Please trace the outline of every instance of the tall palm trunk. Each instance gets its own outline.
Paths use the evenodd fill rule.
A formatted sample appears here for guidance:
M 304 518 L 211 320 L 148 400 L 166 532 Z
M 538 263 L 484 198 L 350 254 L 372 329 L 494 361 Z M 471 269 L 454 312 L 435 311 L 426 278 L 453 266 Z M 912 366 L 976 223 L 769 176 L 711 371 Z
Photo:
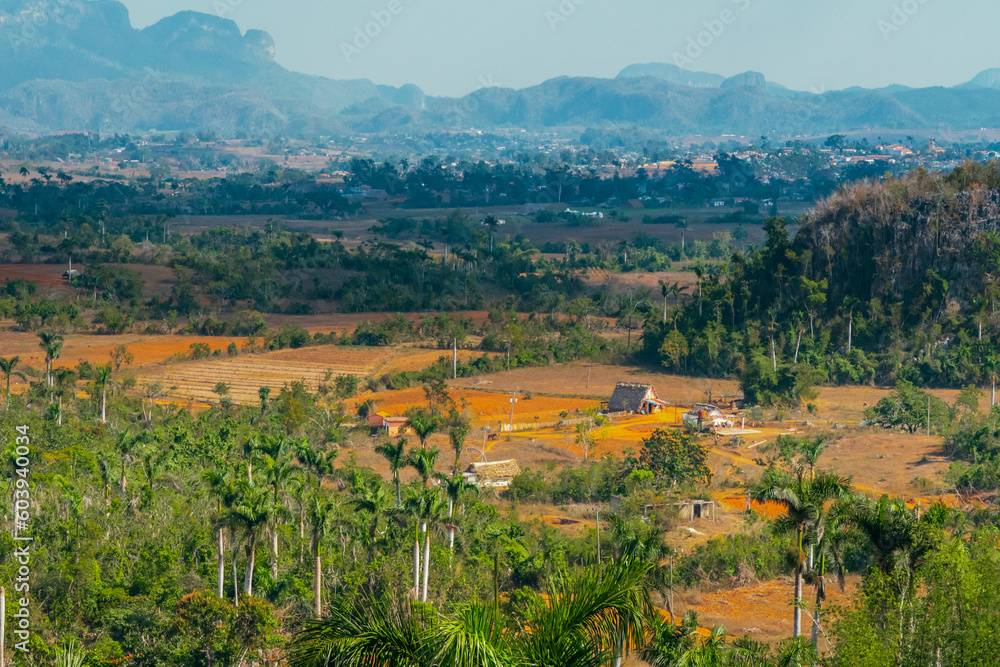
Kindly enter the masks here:
M 319 546 L 319 541 L 315 539 L 314 544 L 315 573 L 314 571 L 314 595 L 315 601 L 314 612 L 317 617 L 322 616 L 322 604 L 321 600 L 322 582 L 322 561 Z
M 231 530 L 230 535 L 232 551 L 233 583 L 234 581 L 234 606 L 239 606 L 239 587 L 237 559 L 238 549 L 235 530 Z
M 224 537 L 223 530 L 221 527 L 218 532 L 218 554 L 217 558 L 218 566 L 218 594 L 220 599 L 224 599 L 225 595 L 224 590 L 225 568 L 224 545 Z
M 825 598 L 825 581 L 821 576 L 816 589 L 816 599 L 815 608 L 812 625 L 812 644 L 818 651 L 818 645 L 820 625 L 823 601 Z
M 106 423 L 106 388 L 102 388 L 102 408 L 101 406 L 102 413 L 101 422 L 102 424 Z
M 449 525 L 448 529 L 449 537 L 449 550 L 453 555 L 454 549 L 455 528 L 453 523 L 454 509 L 454 500 L 449 497 Z
M 244 594 L 248 597 L 252 597 L 253 576 L 255 565 L 255 554 L 257 537 L 254 533 L 250 538 L 247 548 L 247 563 L 244 581 Z
M 426 602 L 428 593 L 429 566 L 430 556 L 430 535 L 428 525 L 425 521 L 423 525 L 423 529 L 425 533 L 425 541 L 423 567 L 423 579 L 422 602 Z
M 800 329 L 798 333 L 798 337 L 796 347 L 793 364 L 797 366 L 797 361 L 799 353 L 800 345 L 802 337 L 804 331 Z
M 420 555 L 419 532 L 419 527 L 418 526 L 415 537 L 414 552 L 414 599 L 418 598 L 420 591 Z
M 624 631 L 617 636 L 616 647 L 616 651 L 614 663 L 614 667 L 621 667 L 624 653 L 625 637 Z
M 802 590 L 803 579 L 802 574 L 802 565 L 796 567 L 794 581 L 794 596 L 793 619 L 793 638 L 801 637 L 801 612 Z
M 271 547 L 273 559 L 271 563 L 271 575 L 273 580 L 277 582 L 278 574 L 278 560 L 279 556 L 278 549 L 278 523 L 276 518 L 271 532 L 272 542 Z

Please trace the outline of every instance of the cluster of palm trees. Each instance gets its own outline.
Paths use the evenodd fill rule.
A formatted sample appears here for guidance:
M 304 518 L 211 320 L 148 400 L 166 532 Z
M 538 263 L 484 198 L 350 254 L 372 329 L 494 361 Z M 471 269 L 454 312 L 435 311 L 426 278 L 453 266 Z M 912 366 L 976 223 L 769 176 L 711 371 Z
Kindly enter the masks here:
M 493 598 L 462 604 L 445 611 L 404 599 L 396 599 L 376 587 L 342 595 L 333 599 L 327 617 L 313 619 L 293 639 L 288 650 L 291 667 L 359 666 L 380 667 L 620 667 L 629 655 L 636 655 L 654 667 L 704 666 L 733 667 L 801 667 L 816 663 L 816 649 L 801 639 L 785 641 L 774 652 L 769 646 L 744 638 L 729 643 L 725 630 L 718 628 L 704 638 L 695 614 L 689 612 L 679 624 L 654 606 L 650 591 L 662 590 L 663 535 L 645 524 L 613 520 L 615 559 L 553 578 L 545 590 L 511 604 L 502 599 L 495 585 Z
M 748 497 L 754 501 L 778 503 L 783 509 L 783 514 L 773 522 L 777 531 L 792 536 L 791 560 L 794 573 L 793 638 L 802 636 L 803 584 L 809 584 L 815 587 L 815 601 L 812 613 L 812 645 L 818 647 L 822 626 L 822 612 L 828 578 L 834 577 L 842 588 L 844 584 L 844 552 L 848 545 L 867 545 L 879 572 L 885 576 L 898 577 L 904 598 L 913 596 L 915 576 L 918 566 L 932 548 L 931 533 L 947 520 L 948 510 L 938 505 L 922 515 L 919 510 L 908 507 L 904 501 L 886 496 L 874 499 L 854 491 L 849 479 L 827 472 L 816 471 L 816 465 L 827 444 L 826 437 L 821 436 L 805 440 L 780 439 L 789 460 L 794 457 L 792 468 L 770 467 L 759 480 L 748 488 Z
M 62 335 L 54 331 L 42 331 L 37 334 L 39 339 L 39 346 L 44 352 L 46 397 L 56 410 L 54 416 L 58 424 L 62 424 L 62 407 L 63 397 L 72 396 L 78 378 L 77 372 L 69 368 L 54 368 L 54 362 L 59 359 L 65 342 Z M 107 423 L 107 392 L 115 387 L 112 363 L 105 364 L 94 367 L 91 379 L 95 396 L 100 395 L 100 423 Z M 18 377 L 25 382 L 36 373 L 29 368 L 17 369 L 23 363 L 19 355 L 11 357 L 0 357 L 0 371 L 4 376 L 6 387 L 6 399 L 5 406 L 9 405 L 11 398 L 11 377 Z
M 451 553 L 455 549 L 456 515 L 463 499 L 475 489 L 454 469 L 450 476 L 437 471 L 439 448 L 426 446 L 428 437 L 443 426 L 440 417 L 418 412 L 408 422 L 422 444 L 407 451 L 407 437 L 381 444 L 375 450 L 388 461 L 395 488 L 394 495 L 375 475 L 352 468 L 350 474 L 334 467 L 337 450 L 324 452 L 311 446 L 307 439 L 256 434 L 246 439 L 242 448 L 243 462 L 238 468 L 227 464 L 202 475 L 216 502 L 215 528 L 218 542 L 218 589 L 220 597 L 226 596 L 226 542 L 229 546 L 233 596 L 253 596 L 256 551 L 264 538 L 268 538 L 271 581 L 278 581 L 279 574 L 281 525 L 297 520 L 301 545 L 309 543 L 314 561 L 314 613 L 322 614 L 323 567 L 322 546 L 331 531 L 355 528 L 372 561 L 390 521 L 399 526 L 414 525 L 413 599 L 427 602 L 431 557 L 430 542 L 434 528 L 445 529 Z M 453 422 L 448 432 L 455 450 L 456 465 L 469 429 L 466 422 Z M 412 467 L 421 481 L 419 485 L 402 489 L 399 471 Z M 323 491 L 324 481 L 330 481 L 349 494 L 337 495 Z M 241 560 L 245 568 L 241 587 L 238 572 Z M 298 561 L 303 562 L 302 546 Z
M 325 476 L 333 475 L 336 450 L 324 453 L 312 448 L 306 439 L 295 439 L 285 436 L 254 435 L 246 440 L 243 448 L 247 463 L 241 468 L 228 466 L 204 472 L 203 477 L 217 503 L 215 526 L 218 533 L 218 589 L 220 597 L 225 596 L 225 541 L 228 533 L 231 552 L 234 597 L 238 600 L 240 590 L 238 574 L 239 548 L 245 549 L 245 570 L 242 587 L 243 595 L 252 596 L 257 547 L 263 537 L 269 537 L 270 572 L 273 580 L 277 580 L 280 557 L 280 524 L 298 518 L 300 539 L 304 540 L 307 516 L 309 520 L 314 555 L 319 563 L 319 544 L 329 531 L 334 510 L 331 500 L 319 493 Z M 317 594 L 320 590 L 322 571 L 318 566 L 315 573 Z M 297 517 L 290 507 L 289 499 L 297 501 Z M 317 597 L 317 607 L 322 603 Z

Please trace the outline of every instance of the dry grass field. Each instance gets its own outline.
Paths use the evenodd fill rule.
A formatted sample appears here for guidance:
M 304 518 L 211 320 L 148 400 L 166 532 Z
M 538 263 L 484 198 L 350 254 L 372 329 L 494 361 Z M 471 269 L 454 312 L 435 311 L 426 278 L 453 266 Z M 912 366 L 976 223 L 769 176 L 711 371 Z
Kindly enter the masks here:
M 258 403 L 258 388 L 266 386 L 276 392 L 289 383 L 301 381 L 313 392 L 323 382 L 342 375 L 354 375 L 360 378 L 392 371 L 419 370 L 428 367 L 442 357 L 451 358 L 447 352 L 409 347 L 379 348 L 319 346 L 286 350 L 178 363 L 147 365 L 137 373 L 139 381 L 145 383 L 159 382 L 167 391 L 167 396 L 180 401 L 202 403 L 217 403 L 220 397 L 214 390 L 219 381 L 230 387 L 230 399 L 237 404 L 251 405 Z M 464 361 L 473 356 L 472 352 L 460 351 L 460 359 Z

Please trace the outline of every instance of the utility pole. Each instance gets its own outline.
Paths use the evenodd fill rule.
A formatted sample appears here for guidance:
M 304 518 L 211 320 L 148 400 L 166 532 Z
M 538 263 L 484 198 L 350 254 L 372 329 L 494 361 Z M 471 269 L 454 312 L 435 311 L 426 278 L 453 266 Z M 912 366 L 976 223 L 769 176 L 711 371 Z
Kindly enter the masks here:
M 453 345 L 453 379 L 457 379 L 457 337 L 455 337 Z
M 512 434 L 513 430 L 514 407 L 518 400 L 517 397 L 517 391 L 515 390 L 512 395 L 512 398 L 510 399 L 511 407 L 510 418 L 509 433 Z
M 586 387 L 589 391 L 590 379 L 591 379 L 592 361 L 588 364 L 588 371 Z

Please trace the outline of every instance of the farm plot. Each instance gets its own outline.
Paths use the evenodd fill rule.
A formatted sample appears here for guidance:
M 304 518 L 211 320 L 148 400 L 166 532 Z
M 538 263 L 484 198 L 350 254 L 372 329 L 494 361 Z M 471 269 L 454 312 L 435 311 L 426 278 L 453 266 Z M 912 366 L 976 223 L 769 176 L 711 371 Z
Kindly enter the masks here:
M 237 404 L 254 404 L 259 401 L 258 390 L 266 386 L 276 393 L 287 384 L 301 380 L 312 392 L 329 377 L 351 374 L 362 377 L 374 372 L 393 355 L 391 350 L 370 348 L 309 348 L 301 350 L 287 350 L 267 354 L 247 355 L 235 358 L 189 362 L 146 369 L 140 375 L 139 382 L 161 384 L 171 399 L 205 403 L 218 401 L 220 397 L 215 388 L 221 382 L 228 386 L 230 399 Z
M 514 406 L 514 416 L 515 430 L 527 429 L 537 423 L 555 422 L 562 419 L 561 413 L 566 412 L 570 417 L 575 416 L 578 410 L 598 406 L 597 401 L 535 395 L 529 399 L 519 393 L 518 401 Z M 452 389 L 449 393 L 459 409 L 466 409 L 470 415 L 473 425 L 477 427 L 490 426 L 496 430 L 498 423 L 508 424 L 511 416 L 511 394 L 474 390 L 459 390 Z M 365 394 L 356 400 L 374 399 L 378 412 L 390 414 L 402 414 L 411 407 L 427 406 L 427 400 L 422 388 L 411 388 L 406 390 L 382 392 L 375 394 Z
M 321 346 L 240 356 L 235 358 L 216 359 L 157 366 L 144 369 L 139 375 L 140 382 L 147 383 L 157 382 L 165 388 L 172 399 L 200 402 L 218 402 L 220 395 L 214 390 L 220 382 L 228 386 L 230 399 L 237 404 L 254 404 L 259 401 L 258 392 L 260 387 L 268 386 L 275 393 L 287 384 L 301 380 L 313 392 L 323 382 L 341 375 L 354 375 L 360 378 L 394 370 L 420 370 L 429 366 L 448 353 L 414 348 L 376 348 Z M 461 358 L 467 358 L 472 353 L 465 353 Z

